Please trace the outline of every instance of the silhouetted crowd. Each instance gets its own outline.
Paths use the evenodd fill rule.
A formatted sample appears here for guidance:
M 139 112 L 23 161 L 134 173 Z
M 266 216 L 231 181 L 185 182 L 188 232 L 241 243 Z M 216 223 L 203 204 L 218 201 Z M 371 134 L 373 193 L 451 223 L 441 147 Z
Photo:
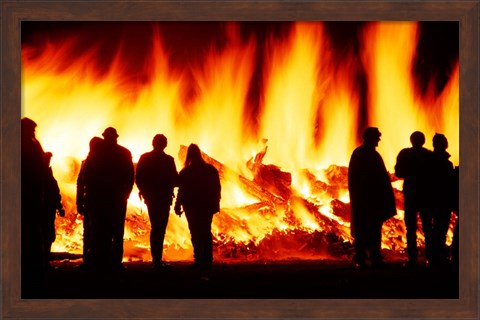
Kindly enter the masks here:
M 218 171 L 203 159 L 200 148 L 193 143 L 188 147 L 184 167 L 178 173 L 173 157 L 165 153 L 167 138 L 161 134 L 155 135 L 152 141 L 153 150 L 142 154 L 135 168 L 130 151 L 117 143 L 118 134 L 115 128 L 107 127 L 102 134 L 103 138 L 94 136 L 90 141 L 88 155 L 82 162 L 77 181 L 76 205 L 78 213 L 83 215 L 83 262 L 80 268 L 102 274 L 123 270 L 123 242 L 128 199 L 135 183 L 138 187 L 140 198 L 146 204 L 151 225 L 150 246 L 153 268 L 163 270 L 169 266 L 162 259 L 164 239 L 171 207 L 174 203 L 174 212 L 180 216 L 185 213 L 192 240 L 194 258 L 193 269 L 201 270 L 206 277 L 213 263 L 213 249 L 211 227 L 213 215 L 220 211 L 221 184 Z M 448 143 L 445 135 L 437 134 L 433 137 L 433 152 L 424 148 L 425 136 L 417 131 L 410 136 L 412 147 L 400 150 L 395 167 L 395 175 L 404 180 L 403 192 L 407 238 L 408 266 L 418 266 L 417 233 L 417 214 L 421 221 L 421 230 L 425 238 L 426 259 L 430 266 L 440 266 L 451 260 L 458 262 L 458 222 L 451 254 L 447 251 L 446 240 L 452 212 L 458 213 L 458 167 L 454 168 L 447 151 Z M 50 248 L 55 239 L 55 216 L 64 214 L 59 187 L 52 173 L 50 162 L 52 154 L 44 151 L 35 134 L 36 123 L 28 118 L 21 118 L 22 222 L 22 286 L 34 286 L 40 282 L 46 269 L 50 268 Z M 376 150 L 381 134 L 377 128 L 368 127 L 363 134 L 363 144 L 354 150 L 349 163 L 348 178 L 351 209 L 351 232 L 354 239 L 355 262 L 358 267 L 384 266 L 381 250 L 382 224 L 397 213 L 391 179 L 381 156 Z M 178 187 L 176 198 L 174 191 Z
M 454 167 L 449 158 L 447 138 L 442 134 L 435 134 L 433 138 L 433 151 L 424 148 L 425 138 L 423 132 L 415 131 L 410 136 L 412 147 L 402 149 L 397 156 L 395 167 L 395 175 L 404 180 L 403 188 L 404 202 L 404 218 L 406 230 L 408 260 L 407 267 L 418 267 L 417 230 L 419 216 L 421 223 L 421 228 L 425 241 L 425 256 L 428 266 L 434 268 L 447 266 L 450 261 L 458 262 L 458 220 L 456 225 L 451 254 L 447 249 L 446 240 L 453 211 L 458 215 L 458 183 L 458 167 Z M 371 266 L 378 267 L 385 266 L 381 251 L 381 232 L 383 223 L 396 214 L 396 204 L 390 176 L 386 169 L 381 155 L 375 150 L 380 140 L 381 134 L 377 127 L 368 127 L 363 134 L 363 144 L 354 150 L 349 163 L 348 178 L 351 209 L 351 234 L 354 239 L 355 263 L 361 268 Z
M 193 143 L 188 147 L 184 167 L 178 173 L 173 158 L 164 152 L 168 139 L 162 134 L 155 135 L 152 142 L 153 150 L 142 155 L 139 160 L 135 169 L 130 151 L 117 143 L 118 134 L 115 128 L 107 127 L 102 134 L 103 138 L 93 137 L 89 144 L 89 153 L 82 162 L 77 181 L 76 204 L 78 213 L 83 215 L 83 263 L 79 268 L 101 274 L 122 271 L 124 230 L 128 199 L 136 182 L 140 197 L 146 203 L 151 226 L 150 239 L 152 262 L 155 269 L 162 270 L 169 267 L 162 259 L 163 245 L 170 209 L 174 199 L 174 188 L 178 188 L 175 204 L 175 213 L 180 216 L 185 213 L 191 235 L 192 244 L 194 249 L 194 263 L 191 268 L 200 271 L 202 277 L 207 277 L 213 261 L 211 224 L 214 214 L 220 211 L 221 186 L 218 171 L 211 165 L 204 161 L 199 147 Z M 50 164 L 51 152 L 45 152 L 35 135 L 36 122 L 28 118 L 21 118 L 22 138 L 22 284 L 23 288 L 41 288 L 44 273 L 50 266 L 50 248 L 55 238 L 55 219 L 57 212 L 63 217 L 64 211 L 57 182 L 53 176 Z

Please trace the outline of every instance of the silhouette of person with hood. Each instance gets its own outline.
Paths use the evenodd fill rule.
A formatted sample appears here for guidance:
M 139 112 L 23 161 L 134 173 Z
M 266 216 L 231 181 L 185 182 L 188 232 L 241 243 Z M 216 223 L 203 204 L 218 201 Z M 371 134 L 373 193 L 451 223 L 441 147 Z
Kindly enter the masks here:
M 373 127 L 368 127 L 363 134 L 363 145 L 359 146 L 353 152 L 349 164 L 348 177 L 348 181 L 351 204 L 351 230 L 354 241 L 355 255 L 354 260 L 357 266 L 362 267 L 366 267 L 368 258 L 373 266 L 381 266 L 384 264 L 381 252 L 381 234 L 382 224 L 388 219 L 396 214 L 395 200 L 389 176 L 381 156 L 375 149 L 378 145 L 381 134 L 377 128 Z
M 164 151 L 167 145 L 167 138 L 162 134 L 158 134 L 154 136 L 152 143 L 153 150 L 142 155 L 137 163 L 135 181 L 139 190 L 141 199 L 143 198 L 147 206 L 151 225 L 150 240 L 152 263 L 157 270 L 167 266 L 162 260 L 164 239 L 169 217 L 170 208 L 173 200 L 174 192 L 174 188 L 177 184 L 178 174 L 173 156 L 167 155 Z
M 21 257 L 22 279 L 21 283 L 22 291 L 22 297 L 27 297 L 40 293 L 44 284 L 44 275 L 46 263 L 45 259 L 44 222 L 45 218 L 43 214 L 44 205 L 45 183 L 46 179 L 47 167 L 44 157 L 44 152 L 40 142 L 36 139 L 35 132 L 37 125 L 34 121 L 28 118 L 22 118 L 21 121 Z
M 412 147 L 403 149 L 398 154 L 395 167 L 395 175 L 399 178 L 404 179 L 403 187 L 404 201 L 404 219 L 406 227 L 407 249 L 409 259 L 407 266 L 413 267 L 417 265 L 417 258 L 418 254 L 417 245 L 417 214 L 419 214 L 422 222 L 422 229 L 425 239 L 425 245 L 427 260 L 431 253 L 432 221 L 431 212 L 427 210 L 428 192 L 428 187 L 430 177 L 428 173 L 432 155 L 431 151 L 423 147 L 425 140 L 425 136 L 421 131 L 416 131 L 411 134 L 410 139 Z
M 448 139 L 442 134 L 436 133 L 433 138 L 433 157 L 430 165 L 432 176 L 430 181 L 431 185 L 430 189 L 431 193 L 429 206 L 432 213 L 433 222 L 432 237 L 432 256 L 429 262 L 429 266 L 445 266 L 448 258 L 446 242 L 446 238 L 450 223 L 451 214 L 455 205 L 455 200 L 453 196 L 455 183 L 455 175 L 453 163 L 449 160 L 450 155 L 446 150 L 448 147 Z
M 194 251 L 194 263 L 193 267 L 203 272 L 210 270 L 213 260 L 213 247 L 211 227 L 213 215 L 220 211 L 221 186 L 218 171 L 203 159 L 199 147 L 195 144 L 190 144 L 187 151 L 184 167 L 179 174 L 179 187 L 175 207 L 175 213 L 181 217 L 183 207 L 187 219 Z
M 100 152 L 86 161 L 85 166 L 85 180 L 87 193 L 88 205 L 92 210 L 93 243 L 92 254 L 96 267 L 103 271 L 111 269 L 116 270 L 123 270 L 123 239 L 128 198 L 132 190 L 134 182 L 134 168 L 130 151 L 117 143 L 118 135 L 116 129 L 109 127 L 103 133 L 104 141 Z

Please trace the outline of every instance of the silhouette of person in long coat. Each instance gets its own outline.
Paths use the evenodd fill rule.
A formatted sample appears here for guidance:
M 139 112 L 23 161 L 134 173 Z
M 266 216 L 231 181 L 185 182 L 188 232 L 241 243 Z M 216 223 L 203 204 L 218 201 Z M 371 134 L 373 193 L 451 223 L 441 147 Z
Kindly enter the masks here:
M 114 128 L 110 127 L 103 132 L 104 141 L 100 152 L 94 157 L 86 160 L 85 167 L 85 180 L 87 192 L 88 205 L 92 210 L 93 244 L 92 253 L 96 266 L 103 270 L 110 269 L 119 270 L 123 269 L 122 261 L 123 257 L 123 239 L 127 205 L 127 201 L 132 190 L 134 182 L 134 168 L 130 151 L 124 147 L 117 144 L 118 134 Z
M 143 198 L 147 206 L 151 225 L 150 242 L 152 261 L 155 268 L 160 269 L 166 266 L 162 261 L 163 249 L 163 244 L 169 216 L 170 208 L 173 200 L 174 192 L 174 188 L 177 183 L 178 174 L 173 156 L 167 155 L 164 151 L 167 145 L 167 138 L 161 134 L 156 134 L 152 142 L 153 150 L 142 155 L 137 163 L 135 180 L 140 193 L 140 197 Z
M 422 222 L 422 230 L 424 234 L 427 259 L 431 254 L 432 220 L 431 213 L 427 208 L 429 178 L 430 163 L 432 158 L 432 152 L 424 147 L 425 137 L 422 132 L 416 131 L 411 134 L 410 139 L 412 147 L 403 149 L 398 153 L 395 169 L 395 175 L 400 178 L 404 179 L 403 187 L 404 201 L 404 218 L 406 227 L 407 249 L 409 261 L 408 266 L 415 266 L 417 263 L 418 250 L 417 249 L 417 213 L 420 217 Z
M 43 213 L 44 205 L 44 198 L 47 167 L 44 158 L 44 152 L 40 142 L 36 139 L 35 132 L 37 125 L 34 121 L 28 118 L 21 118 L 21 239 L 22 297 L 27 297 L 35 294 L 42 288 L 46 263 L 45 261 L 44 223 L 45 218 Z
M 199 147 L 195 144 L 191 144 L 188 148 L 184 167 L 179 174 L 179 187 L 175 207 L 176 214 L 180 216 L 183 208 L 186 216 L 191 236 L 194 253 L 195 267 L 203 271 L 208 271 L 211 267 L 213 260 L 213 248 L 211 228 L 212 220 L 215 213 L 219 212 L 220 208 L 221 186 L 218 171 L 211 165 L 205 162 L 201 154 Z
M 453 163 L 449 160 L 450 155 L 446 150 L 448 147 L 448 139 L 442 134 L 436 133 L 433 138 L 433 157 L 431 163 L 431 185 L 430 189 L 431 193 L 429 206 L 432 213 L 433 222 L 432 237 L 432 256 L 429 265 L 434 266 L 442 266 L 446 264 L 448 256 L 447 253 L 446 238 L 450 223 L 451 214 L 455 206 L 454 191 L 455 183 L 455 175 Z
M 363 144 L 355 149 L 351 156 L 348 173 L 348 181 L 351 204 L 351 230 L 354 241 L 355 255 L 354 259 L 357 265 L 361 267 L 367 266 L 367 261 L 369 258 L 372 266 L 380 266 L 384 263 L 381 253 L 381 230 L 383 222 L 396 214 L 396 209 L 394 195 L 389 176 L 381 156 L 375 149 L 378 145 L 381 134 L 377 128 L 373 127 L 369 127 L 364 131 L 363 138 Z

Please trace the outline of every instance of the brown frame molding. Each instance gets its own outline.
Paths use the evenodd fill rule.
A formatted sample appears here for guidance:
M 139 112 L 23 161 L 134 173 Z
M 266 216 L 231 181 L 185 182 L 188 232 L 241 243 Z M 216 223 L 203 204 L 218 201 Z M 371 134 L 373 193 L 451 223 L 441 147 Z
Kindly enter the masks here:
M 356 318 L 434 318 L 477 319 L 479 310 L 478 300 L 479 276 L 478 234 L 479 226 L 479 59 L 479 0 L 419 1 L 346 1 L 336 0 L 322 1 L 268 0 L 264 1 L 230 0 L 139 1 L 129 0 L 119 1 L 3 0 L 1 4 L 1 67 L 0 71 L 1 99 L 0 113 L 1 129 L 0 177 L 1 285 L 2 312 L 0 316 L 6 319 L 21 318 L 175 318 Z M 460 298 L 450 300 L 356 300 L 350 299 L 294 300 L 225 300 L 221 299 L 201 300 L 20 300 L 20 129 L 21 101 L 20 35 L 21 21 L 70 21 L 146 21 L 151 20 L 174 21 L 253 21 L 257 20 L 272 21 L 328 20 L 345 21 L 400 20 L 459 21 L 460 29 L 460 152 L 462 160 L 460 178 L 460 206 L 462 213 L 460 248 Z

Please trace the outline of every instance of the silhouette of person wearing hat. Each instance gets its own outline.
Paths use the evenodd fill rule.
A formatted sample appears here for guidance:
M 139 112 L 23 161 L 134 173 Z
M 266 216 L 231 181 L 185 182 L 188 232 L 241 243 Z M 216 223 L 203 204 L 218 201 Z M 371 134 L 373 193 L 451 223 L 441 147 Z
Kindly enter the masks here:
M 123 240 L 127 205 L 127 201 L 132 190 L 134 182 L 134 169 L 131 152 L 123 146 L 118 145 L 117 141 L 118 135 L 116 129 L 108 126 L 103 133 L 104 140 L 100 151 L 86 160 L 84 168 L 84 176 L 87 193 L 88 205 L 92 212 L 92 227 L 93 231 L 92 258 L 95 267 L 102 270 L 122 270 L 123 248 Z
M 174 192 L 174 188 L 177 183 L 178 174 L 174 159 L 163 151 L 167 145 L 167 138 L 162 134 L 158 134 L 154 136 L 152 143 L 153 150 L 142 155 L 137 163 L 135 180 L 141 196 L 147 205 L 149 217 L 151 225 L 150 242 L 152 261 L 155 268 L 160 270 L 167 265 L 162 261 L 163 245 L 171 205 L 173 200 Z
M 370 260 L 372 266 L 382 266 L 384 262 L 381 253 L 381 230 L 384 222 L 396 214 L 395 200 L 388 172 L 381 156 L 375 149 L 378 145 L 381 134 L 377 128 L 373 127 L 368 127 L 363 134 L 363 144 L 355 149 L 352 154 L 349 164 L 348 177 L 348 181 L 351 204 L 351 233 L 354 239 L 355 256 L 354 260 L 357 266 L 362 267 L 367 267 L 367 260 Z

